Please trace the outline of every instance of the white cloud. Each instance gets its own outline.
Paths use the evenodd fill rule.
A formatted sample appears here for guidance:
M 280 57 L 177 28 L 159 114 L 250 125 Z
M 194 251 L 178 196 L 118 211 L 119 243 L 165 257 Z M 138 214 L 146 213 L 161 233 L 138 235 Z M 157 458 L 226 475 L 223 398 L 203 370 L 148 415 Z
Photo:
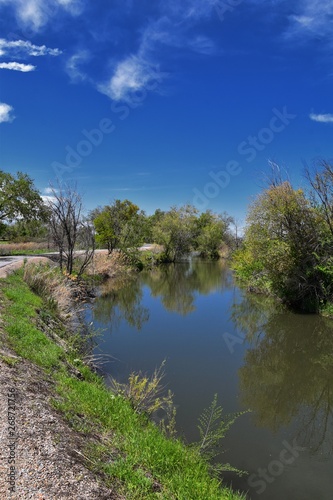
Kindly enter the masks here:
M 28 72 L 36 70 L 36 66 L 29 64 L 24 64 L 16 62 L 4 62 L 0 63 L 0 69 L 5 69 L 23 72 Z
M 33 44 L 29 41 L 19 40 L 7 40 L 0 37 L 0 56 L 13 56 L 17 57 L 36 56 L 44 56 L 49 55 L 54 56 L 58 56 L 63 52 L 57 48 L 49 48 L 44 45 L 39 46 Z
M 50 187 L 45 187 L 47 188 L 43 188 L 45 189 L 43 190 L 46 195 L 48 195 L 53 194 L 56 190 L 54 188 Z
M 130 101 L 136 92 L 144 90 L 157 90 L 157 86 L 167 77 L 169 73 L 162 73 L 156 63 L 161 47 L 167 47 L 181 51 L 188 50 L 201 54 L 210 55 L 216 52 L 216 48 L 214 42 L 206 36 L 199 34 L 195 36 L 188 36 L 189 31 L 201 19 L 211 14 L 218 0 L 185 0 L 181 2 L 177 0 L 170 0 L 160 3 L 160 16 L 149 23 L 142 32 L 137 53 L 129 55 L 114 65 L 112 74 L 108 81 L 97 86 L 98 90 L 116 101 Z
M 103 93 L 107 95 L 112 99 L 117 101 L 122 100 L 127 101 L 131 101 L 134 93 L 143 90 L 155 90 L 157 84 L 165 75 L 160 73 L 157 67 L 146 61 L 139 56 L 132 55 L 117 64 L 113 75 L 108 82 L 98 86 L 98 89 Z
M 81 13 L 83 5 L 82 0 L 0 0 L 0 4 L 9 5 L 15 10 L 16 19 L 24 26 L 29 26 L 33 31 L 37 31 L 47 24 L 50 19 L 54 18 L 61 9 L 66 11 L 75 16 Z
M 48 195 L 41 195 L 41 197 L 45 204 L 49 206 L 50 205 L 53 203 L 55 203 L 57 201 L 56 197 Z
M 0 123 L 5 122 L 12 122 L 15 118 L 16 117 L 12 114 L 13 110 L 13 107 L 5 103 L 0 103 Z
M 311 113 L 309 116 L 310 119 L 317 122 L 322 123 L 333 123 L 333 114 L 317 114 Z
M 221 4 L 221 0 L 168 0 L 170 1 L 161 0 L 161 8 L 166 14 L 179 19 L 188 20 L 197 20 L 211 16 L 214 12 L 215 7 L 219 4 Z
M 88 75 L 80 68 L 81 65 L 88 61 L 91 57 L 89 52 L 85 50 L 82 50 L 71 56 L 67 61 L 66 66 L 66 70 L 72 82 L 76 82 L 83 81 L 89 79 Z
M 200 35 L 188 41 L 188 47 L 192 49 L 194 51 L 201 54 L 206 55 L 210 55 L 215 53 L 216 52 L 216 48 L 214 43 L 211 39 L 206 37 L 207 36 Z
M 318 37 L 322 38 L 325 37 L 333 38 L 332 24 L 333 8 L 333 0 L 321 0 L 320 2 L 313 0 L 299 0 L 296 6 L 296 14 L 289 16 L 290 25 L 286 33 L 286 37 L 299 37 L 303 36 Z

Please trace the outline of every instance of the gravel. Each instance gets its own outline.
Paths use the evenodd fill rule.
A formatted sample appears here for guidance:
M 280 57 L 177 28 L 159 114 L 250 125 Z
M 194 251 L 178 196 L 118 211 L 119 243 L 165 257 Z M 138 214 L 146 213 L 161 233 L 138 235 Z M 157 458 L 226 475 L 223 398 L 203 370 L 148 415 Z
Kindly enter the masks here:
M 52 384 L 45 380 L 45 376 L 41 370 L 27 361 L 21 360 L 14 366 L 10 366 L 2 360 L 7 356 L 15 358 L 12 352 L 5 349 L 0 351 L 0 440 L 1 444 L 0 453 L 0 499 L 5 500 L 56 500 L 79 500 L 122 499 L 115 490 L 104 485 L 102 479 L 96 476 L 86 467 L 83 452 L 85 438 L 74 432 L 63 419 L 61 415 L 50 405 L 49 401 L 52 394 Z M 9 493 L 9 480 L 10 465 L 8 461 L 10 450 L 9 445 L 10 441 L 8 411 L 8 392 L 15 389 L 15 435 L 16 439 L 15 450 L 15 493 Z

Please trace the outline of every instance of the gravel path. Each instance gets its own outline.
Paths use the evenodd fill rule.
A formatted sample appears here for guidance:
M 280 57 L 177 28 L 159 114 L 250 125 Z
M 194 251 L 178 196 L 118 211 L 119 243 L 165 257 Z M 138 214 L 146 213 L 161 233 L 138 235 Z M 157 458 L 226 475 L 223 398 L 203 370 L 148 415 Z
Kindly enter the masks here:
M 4 356 L 13 356 L 8 350 L 0 350 L 0 359 L 0 496 L 1 500 L 73 500 L 93 500 L 120 499 L 116 492 L 105 487 L 100 479 L 95 477 L 85 466 L 80 450 L 83 449 L 84 439 L 71 430 L 58 413 L 49 404 L 52 386 L 44 377 L 40 369 L 26 361 L 21 361 L 14 366 L 9 366 L 7 362 L 3 362 Z M 9 491 L 10 458 L 15 459 L 15 469 L 12 469 L 12 475 L 15 479 L 15 494 Z M 15 416 L 15 433 L 10 437 L 10 424 L 14 423 Z M 13 397 L 8 398 L 8 394 L 15 396 L 15 412 L 11 407 Z

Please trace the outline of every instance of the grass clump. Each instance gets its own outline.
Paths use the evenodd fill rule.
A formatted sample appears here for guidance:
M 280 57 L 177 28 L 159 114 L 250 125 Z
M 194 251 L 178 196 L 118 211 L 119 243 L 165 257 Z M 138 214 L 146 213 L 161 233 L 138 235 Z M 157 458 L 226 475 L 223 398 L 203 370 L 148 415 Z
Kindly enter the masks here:
M 150 393 L 161 373 L 160 372 L 140 385 L 140 380 L 133 375 L 131 385 L 132 400 L 128 399 L 124 393 L 110 391 L 101 378 L 82 362 L 78 353 L 72 350 L 66 351 L 36 326 L 40 313 L 45 307 L 45 301 L 30 290 L 27 283 L 23 279 L 23 271 L 19 271 L 0 282 L 0 290 L 5 307 L 3 320 L 8 343 L 16 354 L 42 367 L 53 382 L 51 397 L 54 405 L 64 416 L 73 428 L 85 436 L 86 447 L 78 451 L 85 460 L 86 466 L 101 476 L 106 484 L 117 485 L 117 492 L 125 498 L 131 500 L 151 499 L 208 500 L 239 500 L 244 497 L 223 486 L 217 478 L 211 476 L 208 463 L 195 447 L 188 447 L 179 439 L 169 438 L 148 418 L 147 413 L 154 408 L 154 403 L 150 403 Z M 136 397 L 139 405 L 136 410 L 132 404 Z M 39 292 L 45 293 L 43 286 Z
M 41 264 L 27 263 L 24 268 L 23 279 L 37 295 L 44 298 L 44 303 L 46 300 L 48 308 L 55 311 L 63 318 L 69 317 L 73 309 L 73 300 L 75 296 L 79 294 L 79 285 L 77 284 L 76 277 L 63 274 L 57 266 L 48 264 Z

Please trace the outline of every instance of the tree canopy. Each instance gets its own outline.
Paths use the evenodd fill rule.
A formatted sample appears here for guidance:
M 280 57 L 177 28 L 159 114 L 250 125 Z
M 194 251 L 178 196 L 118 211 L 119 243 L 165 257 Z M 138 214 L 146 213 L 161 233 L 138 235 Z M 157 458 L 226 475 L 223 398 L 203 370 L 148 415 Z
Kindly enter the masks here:
M 243 247 L 234 255 L 234 266 L 238 275 L 246 281 L 253 288 L 259 291 L 267 291 L 276 295 L 296 309 L 317 312 L 327 301 L 331 301 L 333 290 L 332 286 L 333 268 L 332 254 L 333 246 L 332 218 L 333 202 L 333 168 L 324 162 L 322 170 L 307 174 L 313 191 L 308 196 L 302 189 L 294 189 L 289 181 L 275 179 L 268 188 L 259 194 L 249 209 Z
M 4 222 L 12 222 L 16 220 L 30 220 L 47 219 L 47 210 L 38 190 L 35 187 L 31 178 L 26 174 L 19 172 L 15 175 L 0 170 L 0 221 L 4 229 Z

